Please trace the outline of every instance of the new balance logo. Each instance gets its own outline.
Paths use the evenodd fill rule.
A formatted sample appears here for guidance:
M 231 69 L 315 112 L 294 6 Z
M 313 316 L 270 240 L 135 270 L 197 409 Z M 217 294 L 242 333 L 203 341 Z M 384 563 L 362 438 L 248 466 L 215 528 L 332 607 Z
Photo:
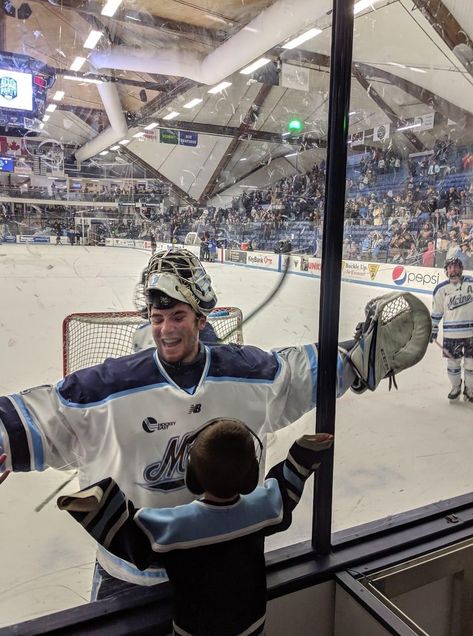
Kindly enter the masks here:
M 191 404 L 191 406 L 189 408 L 188 414 L 195 413 L 200 413 L 202 404 L 198 403 L 196 404 Z

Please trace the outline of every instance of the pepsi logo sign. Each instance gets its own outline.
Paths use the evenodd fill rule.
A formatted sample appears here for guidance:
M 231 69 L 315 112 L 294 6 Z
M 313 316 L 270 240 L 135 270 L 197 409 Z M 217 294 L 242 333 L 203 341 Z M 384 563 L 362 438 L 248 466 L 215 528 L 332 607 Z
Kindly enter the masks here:
M 407 273 L 406 269 L 402 266 L 399 265 L 394 268 L 392 272 L 392 278 L 393 282 L 397 285 L 403 285 L 406 281 L 407 277 Z

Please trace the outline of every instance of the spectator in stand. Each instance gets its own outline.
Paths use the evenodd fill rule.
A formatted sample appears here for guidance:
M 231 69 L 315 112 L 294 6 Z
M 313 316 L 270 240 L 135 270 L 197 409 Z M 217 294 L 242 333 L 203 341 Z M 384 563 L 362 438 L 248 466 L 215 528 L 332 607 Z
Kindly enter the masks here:
M 433 240 L 429 240 L 427 244 L 427 249 L 423 252 L 422 257 L 422 265 L 425 267 L 434 267 L 435 263 L 435 245 Z
M 420 252 L 422 252 L 426 250 L 429 242 L 433 239 L 433 233 L 431 225 L 428 223 L 424 223 L 420 229 L 417 241 L 417 245 Z

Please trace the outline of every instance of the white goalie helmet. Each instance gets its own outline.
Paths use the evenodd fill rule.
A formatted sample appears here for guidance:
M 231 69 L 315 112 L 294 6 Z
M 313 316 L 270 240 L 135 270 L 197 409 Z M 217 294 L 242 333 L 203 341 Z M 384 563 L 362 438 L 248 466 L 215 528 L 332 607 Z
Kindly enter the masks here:
M 133 296 L 133 302 L 136 310 L 142 314 L 145 318 L 147 315 L 147 305 L 145 293 L 145 284 L 147 272 L 147 267 L 142 272 L 139 282 L 135 286 Z
M 189 250 L 177 248 L 172 248 L 154 253 L 148 264 L 146 279 L 144 287 L 147 305 L 153 305 L 158 295 L 154 292 L 160 292 L 160 307 L 165 308 L 172 305 L 165 298 L 185 303 L 190 305 L 197 314 L 208 315 L 216 305 L 217 298 L 213 290 L 210 277 L 206 272 L 198 258 Z

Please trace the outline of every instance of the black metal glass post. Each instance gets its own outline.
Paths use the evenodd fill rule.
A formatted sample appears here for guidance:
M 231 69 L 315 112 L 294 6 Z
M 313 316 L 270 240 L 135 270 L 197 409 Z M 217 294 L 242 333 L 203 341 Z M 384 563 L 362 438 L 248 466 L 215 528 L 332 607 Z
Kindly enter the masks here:
M 326 193 L 324 215 L 320 301 L 316 426 L 317 432 L 334 433 L 335 426 L 336 378 L 342 247 L 343 241 L 347 152 L 348 119 L 350 96 L 354 12 L 353 0 L 334 0 L 333 7 L 329 105 L 329 116 L 326 176 Z M 333 452 L 329 460 L 322 465 L 317 474 L 316 488 L 314 494 L 314 506 L 312 544 L 319 554 L 330 553 L 331 539 L 333 476 Z

